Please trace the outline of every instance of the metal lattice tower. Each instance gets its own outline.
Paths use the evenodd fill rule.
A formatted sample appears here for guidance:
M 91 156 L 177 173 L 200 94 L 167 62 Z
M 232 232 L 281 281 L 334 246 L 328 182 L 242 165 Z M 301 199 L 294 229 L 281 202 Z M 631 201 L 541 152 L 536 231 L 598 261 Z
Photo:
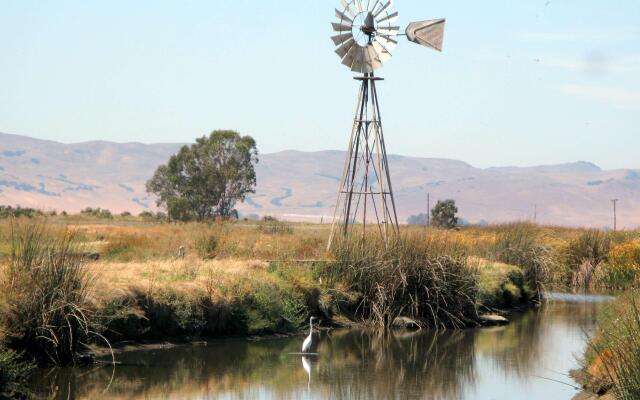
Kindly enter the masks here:
M 388 240 L 390 234 L 398 234 L 398 222 L 385 145 L 376 84 L 383 78 L 374 77 L 373 73 L 365 73 L 364 77 L 356 77 L 361 83 L 353 126 L 339 190 L 330 242 L 330 245 L 336 232 L 347 235 L 354 229 L 361 229 L 362 236 L 366 235 L 367 223 L 376 223 L 378 232 L 384 240 Z
M 361 81 L 353 126 L 338 192 L 331 234 L 328 244 L 330 248 L 337 233 L 346 236 L 357 233 L 364 238 L 367 232 L 367 225 L 376 224 L 376 229 L 386 244 L 390 237 L 399 233 L 399 227 L 388 162 L 376 83 L 383 79 L 374 76 L 374 71 L 391 58 L 391 51 L 398 43 L 395 38 L 399 35 L 400 27 L 391 25 L 398 19 L 398 12 L 390 13 L 393 1 L 369 0 L 341 0 L 343 11 L 336 9 L 335 14 L 339 21 L 331 25 L 337 34 L 331 38 L 337 47 L 335 52 L 352 71 L 364 74 L 353 79 Z M 445 19 L 438 19 L 409 23 L 404 35 L 411 41 L 441 51 L 442 47 Z

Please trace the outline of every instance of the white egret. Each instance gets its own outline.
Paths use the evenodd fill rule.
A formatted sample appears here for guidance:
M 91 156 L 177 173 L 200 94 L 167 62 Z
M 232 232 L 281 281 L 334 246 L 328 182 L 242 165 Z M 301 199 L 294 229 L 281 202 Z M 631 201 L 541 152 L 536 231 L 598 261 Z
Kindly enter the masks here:
M 313 321 L 318 318 L 316 318 L 312 316 L 310 319 L 310 332 L 308 336 L 304 341 L 302 345 L 302 353 L 308 353 L 311 348 L 313 339 Z

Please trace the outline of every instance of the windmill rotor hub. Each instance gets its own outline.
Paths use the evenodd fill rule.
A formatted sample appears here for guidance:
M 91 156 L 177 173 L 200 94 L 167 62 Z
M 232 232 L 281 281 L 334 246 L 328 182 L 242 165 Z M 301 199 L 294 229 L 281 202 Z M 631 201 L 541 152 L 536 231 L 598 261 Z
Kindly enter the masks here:
M 364 18 L 364 23 L 361 27 L 360 29 L 366 34 L 370 36 L 376 32 L 377 31 L 376 27 L 377 25 L 372 13 L 371 12 L 367 12 L 365 17 Z

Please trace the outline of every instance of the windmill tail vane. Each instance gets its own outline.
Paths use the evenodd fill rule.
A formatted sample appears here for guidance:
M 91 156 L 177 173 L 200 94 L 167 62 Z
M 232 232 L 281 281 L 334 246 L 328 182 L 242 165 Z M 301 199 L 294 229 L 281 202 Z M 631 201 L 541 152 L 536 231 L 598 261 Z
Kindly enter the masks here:
M 375 71 L 393 57 L 391 52 L 398 43 L 401 28 L 395 24 L 400 13 L 392 11 L 393 0 L 340 0 L 343 8 L 334 10 L 337 21 L 331 23 L 334 33 L 331 38 L 336 46 L 335 52 L 345 66 L 362 75 L 354 78 L 360 82 L 360 86 L 353 125 L 338 191 L 328 249 L 338 235 L 347 236 L 357 233 L 365 239 L 368 231 L 367 225 L 375 225 L 369 230 L 378 234 L 387 245 L 391 236 L 400 234 L 395 198 L 393 192 L 376 83 L 383 79 L 373 75 Z M 409 23 L 404 32 L 407 40 L 438 51 L 442 51 L 445 24 L 445 19 L 435 19 Z

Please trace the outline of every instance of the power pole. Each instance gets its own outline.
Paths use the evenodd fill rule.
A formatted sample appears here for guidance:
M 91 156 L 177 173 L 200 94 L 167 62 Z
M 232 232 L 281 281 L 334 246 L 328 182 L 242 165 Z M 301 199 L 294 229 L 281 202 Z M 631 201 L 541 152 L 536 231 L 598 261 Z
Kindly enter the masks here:
M 430 193 L 428 193 L 427 196 L 427 225 L 429 228 L 430 224 L 431 215 L 430 202 Z
M 537 224 L 537 204 L 535 204 L 534 207 L 534 224 Z
M 614 228 L 614 232 L 617 231 L 617 202 L 620 200 L 618 199 L 612 199 L 613 207 L 613 212 Z

